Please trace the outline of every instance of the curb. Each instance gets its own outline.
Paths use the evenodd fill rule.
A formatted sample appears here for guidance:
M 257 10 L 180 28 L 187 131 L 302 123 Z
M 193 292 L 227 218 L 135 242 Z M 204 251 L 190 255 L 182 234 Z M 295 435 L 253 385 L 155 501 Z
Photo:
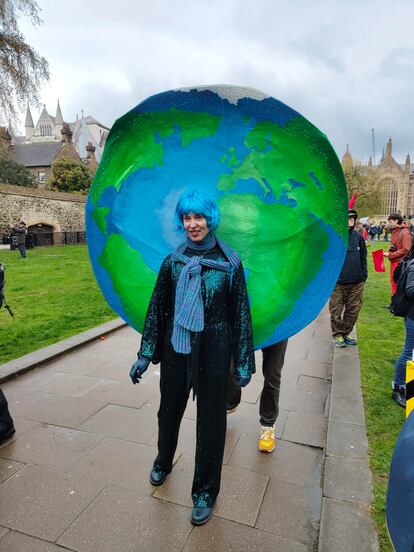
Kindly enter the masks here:
M 4 383 L 65 354 L 83 346 L 95 340 L 101 336 L 110 334 L 128 325 L 121 318 L 117 318 L 76 335 L 8 362 L 0 366 L 0 384 Z
M 345 349 L 334 348 L 331 396 L 330 400 L 323 480 L 323 497 L 318 552 L 380 552 L 376 528 L 370 513 L 370 505 L 373 499 L 372 486 L 372 475 L 369 467 L 368 444 L 366 433 L 365 416 L 360 377 L 360 366 L 358 348 L 349 346 Z

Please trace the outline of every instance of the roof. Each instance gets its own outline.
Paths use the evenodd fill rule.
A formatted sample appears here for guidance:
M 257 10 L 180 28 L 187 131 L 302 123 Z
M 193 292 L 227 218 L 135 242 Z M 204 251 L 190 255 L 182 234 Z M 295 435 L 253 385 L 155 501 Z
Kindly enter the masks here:
M 81 158 L 85 159 L 87 155 L 86 147 L 88 142 L 92 142 L 92 144 L 95 148 L 95 156 L 98 163 L 100 162 L 102 155 L 102 147 L 98 144 L 89 128 L 85 118 L 77 121 L 74 128 L 73 133 L 73 142 L 75 146 L 76 150 Z
M 83 119 L 86 123 L 87 124 L 96 124 L 105 129 L 110 130 L 110 129 L 101 123 L 91 116 L 88 116 L 83 118 Z
M 37 142 L 32 143 L 11 145 L 13 159 L 17 162 L 27 167 L 50 166 L 56 154 L 62 146 L 62 142 Z
M 102 134 L 100 139 L 99 146 L 102 148 L 104 148 L 107 138 L 110 132 L 105 130 Z

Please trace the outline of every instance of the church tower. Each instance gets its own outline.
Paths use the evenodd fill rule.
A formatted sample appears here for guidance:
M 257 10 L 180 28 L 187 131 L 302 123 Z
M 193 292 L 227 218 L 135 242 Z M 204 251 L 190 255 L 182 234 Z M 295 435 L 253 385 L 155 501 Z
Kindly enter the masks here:
M 350 173 L 352 170 L 353 166 L 353 162 L 352 157 L 349 150 L 349 144 L 347 144 L 346 152 L 343 156 L 342 161 L 342 167 L 345 173 Z

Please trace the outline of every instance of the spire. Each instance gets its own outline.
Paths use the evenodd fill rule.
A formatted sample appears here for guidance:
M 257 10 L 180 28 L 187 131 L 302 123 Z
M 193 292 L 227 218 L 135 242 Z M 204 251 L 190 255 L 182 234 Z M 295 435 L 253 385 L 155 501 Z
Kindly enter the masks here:
M 55 120 L 56 124 L 62 124 L 63 126 L 63 118 L 60 106 L 59 100 L 58 98 L 57 105 L 56 116 Z
M 408 174 L 410 174 L 411 170 L 411 162 L 409 153 L 407 153 L 405 164 L 405 172 Z
M 390 137 L 386 147 L 386 150 L 385 157 L 390 158 L 388 157 L 392 157 L 392 142 L 391 137 Z
M 28 103 L 27 107 L 25 123 L 25 127 L 28 128 L 34 128 L 34 125 L 30 109 L 29 105 Z
M 34 125 L 29 105 L 28 103 L 27 107 L 25 123 L 25 141 L 31 141 L 34 131 Z
M 57 102 L 56 116 L 54 124 L 54 129 L 55 139 L 57 140 L 61 140 L 61 132 L 63 128 L 64 123 L 59 101 L 59 98 Z

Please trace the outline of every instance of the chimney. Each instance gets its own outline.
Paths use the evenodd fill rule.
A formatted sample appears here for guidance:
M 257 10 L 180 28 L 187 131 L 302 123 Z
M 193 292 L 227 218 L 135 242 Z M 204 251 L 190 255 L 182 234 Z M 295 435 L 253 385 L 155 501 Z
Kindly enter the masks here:
M 63 127 L 61 131 L 62 138 L 62 142 L 68 144 L 72 142 L 72 136 L 73 134 L 68 123 L 63 123 Z
M 94 175 L 97 169 L 98 165 L 97 160 L 96 162 L 95 152 L 96 148 L 93 145 L 91 141 L 88 141 L 86 148 L 87 154 L 87 165 L 92 175 Z

